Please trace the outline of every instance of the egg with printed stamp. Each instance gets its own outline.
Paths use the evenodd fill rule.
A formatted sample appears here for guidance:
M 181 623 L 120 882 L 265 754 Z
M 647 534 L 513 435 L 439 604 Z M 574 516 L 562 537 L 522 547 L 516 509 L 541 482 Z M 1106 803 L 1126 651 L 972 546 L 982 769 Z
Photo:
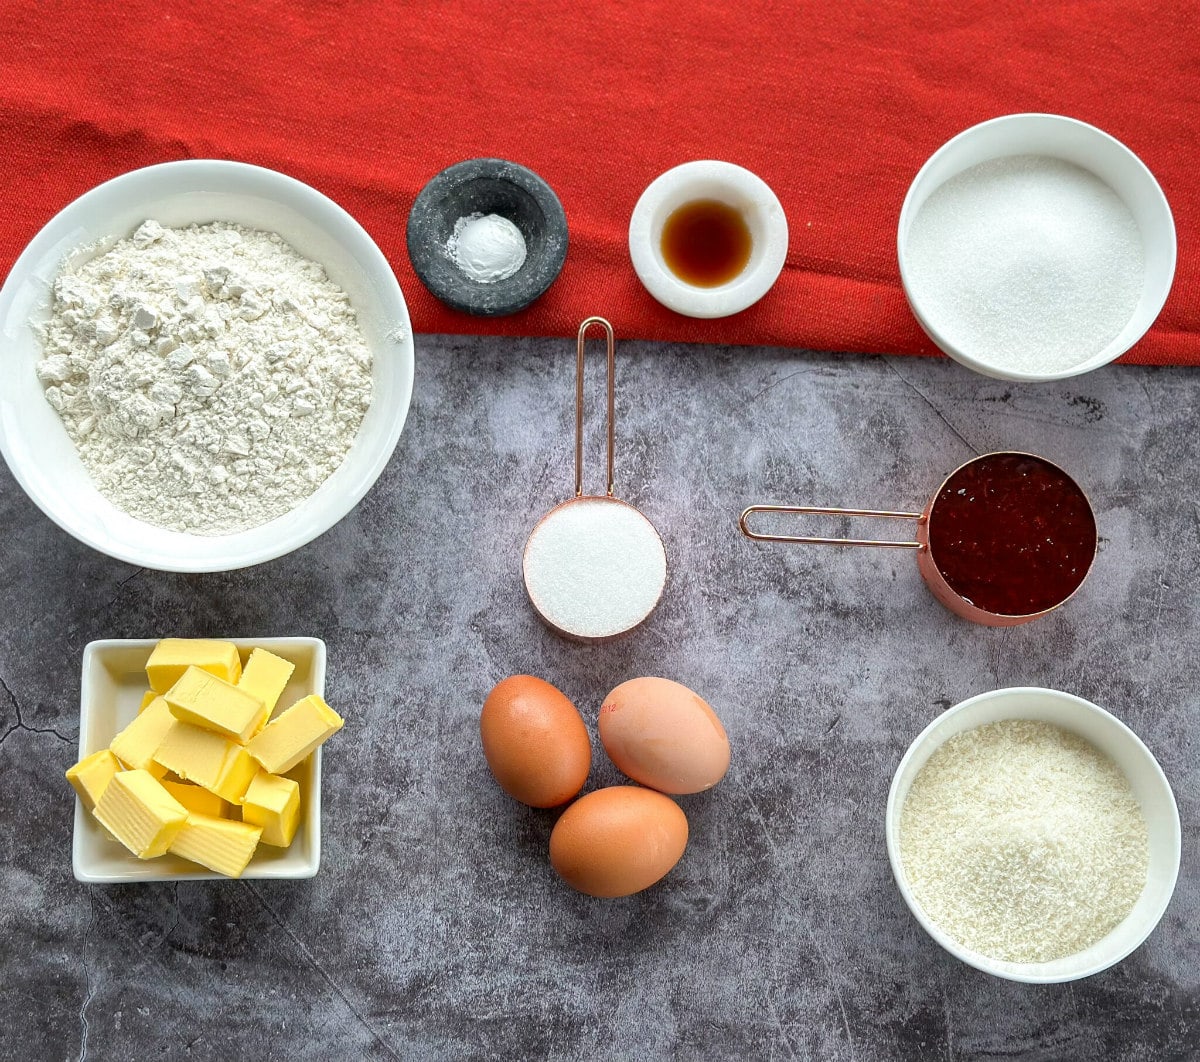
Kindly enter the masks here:
M 598 726 L 601 742 L 616 767 L 633 780 L 667 794 L 682 795 L 703 792 L 713 787 L 725 776 L 731 762 L 729 739 L 719 717 L 705 700 L 682 684 L 660 677 L 640 677 L 621 683 L 605 698 L 599 714 Z

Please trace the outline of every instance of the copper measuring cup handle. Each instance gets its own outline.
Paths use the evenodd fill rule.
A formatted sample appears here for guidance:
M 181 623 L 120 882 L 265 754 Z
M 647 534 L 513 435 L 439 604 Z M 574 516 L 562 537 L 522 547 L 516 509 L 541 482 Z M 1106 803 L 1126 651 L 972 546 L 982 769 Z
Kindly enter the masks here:
M 924 548 L 924 543 L 917 541 L 897 541 L 815 537 L 768 534 L 751 530 L 747 518 L 756 513 L 810 514 L 922 521 L 924 514 L 919 513 L 809 506 L 791 506 L 763 504 L 748 506 L 739 516 L 739 527 L 743 535 L 753 540 L 798 543 L 821 545 L 920 549 Z
M 585 346 L 587 332 L 592 325 L 598 325 L 603 331 L 606 341 L 607 371 L 607 478 L 606 497 L 614 496 L 615 405 L 615 344 L 614 331 L 609 321 L 602 317 L 592 316 L 582 321 L 577 334 L 575 459 L 575 497 L 583 497 L 583 458 L 584 440 L 583 425 Z

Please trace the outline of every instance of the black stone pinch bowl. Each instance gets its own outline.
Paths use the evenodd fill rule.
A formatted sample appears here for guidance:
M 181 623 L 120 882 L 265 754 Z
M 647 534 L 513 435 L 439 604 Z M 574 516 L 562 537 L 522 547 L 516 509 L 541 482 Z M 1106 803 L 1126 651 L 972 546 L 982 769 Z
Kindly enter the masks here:
M 421 190 L 408 216 L 407 241 L 411 263 L 420 280 L 434 296 L 452 308 L 476 316 L 505 316 L 522 310 L 543 294 L 560 273 L 567 253 L 568 233 L 566 217 L 557 195 L 540 176 L 519 164 L 499 159 L 482 158 L 463 161 L 440 172 Z M 446 253 L 446 245 L 459 218 L 476 213 L 501 215 L 517 226 L 526 242 L 526 260 L 512 277 L 488 284 L 469 279 Z

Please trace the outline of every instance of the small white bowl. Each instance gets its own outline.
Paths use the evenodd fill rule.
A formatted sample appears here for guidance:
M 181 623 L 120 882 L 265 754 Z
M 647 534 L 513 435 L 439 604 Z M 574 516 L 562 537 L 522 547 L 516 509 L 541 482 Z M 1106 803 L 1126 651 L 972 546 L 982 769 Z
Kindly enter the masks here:
M 105 640 L 89 642 L 83 653 L 79 750 L 79 759 L 108 747 L 115 735 L 137 716 L 148 682 L 144 666 L 158 640 Z M 94 884 L 231 879 L 171 854 L 143 861 L 110 838 L 76 796 L 72 849 L 73 872 L 77 881 Z M 285 775 L 299 783 L 301 802 L 299 827 L 291 845 L 285 849 L 261 844 L 241 877 L 248 879 L 298 879 L 314 877 L 320 866 L 321 836 L 321 747 Z M 326 650 L 321 639 L 302 637 L 230 639 L 242 652 L 243 662 L 252 648 L 261 647 L 295 664 L 295 670 L 275 709 L 280 712 L 308 694 L 324 695 Z
M 763 297 L 778 278 L 787 256 L 788 228 L 785 213 L 776 195 L 762 179 L 740 166 L 721 161 L 703 160 L 679 165 L 656 178 L 641 195 L 632 214 L 629 229 L 629 249 L 635 271 L 648 292 L 663 305 L 685 316 L 707 319 L 725 317 L 743 311 Z M 701 287 L 684 282 L 667 266 L 662 253 L 662 235 L 665 222 L 674 211 L 686 203 L 706 199 L 717 200 L 737 209 L 745 219 L 752 241 L 751 257 L 745 269 L 729 283 L 712 287 Z
M 1053 983 L 1081 979 L 1108 968 L 1127 956 L 1146 939 L 1163 915 L 1174 890 L 1181 858 L 1181 827 L 1176 804 L 1170 785 L 1156 760 L 1136 734 L 1110 713 L 1082 698 L 1051 689 L 1022 687 L 991 691 L 963 701 L 933 720 L 913 742 L 897 767 L 889 792 L 886 814 L 886 842 L 891 867 L 900 892 L 919 923 L 936 942 L 961 961 L 995 976 L 1028 983 Z M 1112 758 L 1126 776 L 1147 820 L 1149 848 L 1148 881 L 1139 899 L 1125 919 L 1101 939 L 1080 953 L 1047 962 L 1019 963 L 989 958 L 963 947 L 928 918 L 909 888 L 900 853 L 900 816 L 913 781 L 934 752 L 955 734 L 1010 718 L 1045 721 L 1075 733 Z
M 201 572 L 228 570 L 265 562 L 295 550 L 329 529 L 358 503 L 385 467 L 399 439 L 411 398 L 414 367 L 413 342 L 405 301 L 390 265 L 362 227 L 337 204 L 305 184 L 268 169 L 228 161 L 190 160 L 156 165 L 127 173 L 96 187 L 67 206 L 36 235 L 14 265 L 0 293 L 0 335 L 4 360 L 0 380 L 0 450 L 19 484 L 50 519 L 85 544 L 131 564 L 168 571 Z M 96 489 L 34 372 L 42 351 L 30 325 L 49 316 L 52 284 L 65 261 L 83 246 L 125 238 L 147 217 L 171 227 L 222 220 L 278 233 L 300 254 L 323 265 L 331 279 L 348 293 L 373 356 L 374 400 L 342 465 L 311 495 L 289 513 L 256 528 L 221 536 L 194 535 L 152 526 L 119 510 Z
M 942 351 L 965 366 L 990 377 L 1021 382 L 1049 381 L 1072 377 L 1106 365 L 1130 349 L 1150 328 L 1164 305 L 1172 284 L 1176 260 L 1176 234 L 1170 207 L 1153 174 L 1129 148 L 1102 130 L 1076 119 L 1050 114 L 1026 113 L 994 118 L 964 130 L 938 149 L 921 168 L 909 188 L 900 213 L 897 238 L 899 268 L 907 299 L 920 325 Z M 1143 291 L 1134 312 L 1120 333 L 1102 350 L 1080 364 L 1055 372 L 1037 373 L 1009 367 L 963 352 L 944 333 L 944 323 L 934 319 L 913 292 L 907 248 L 914 220 L 930 196 L 953 177 L 983 162 L 1019 155 L 1032 155 L 1064 160 L 1088 171 L 1110 186 L 1131 211 L 1142 237 L 1145 269 Z

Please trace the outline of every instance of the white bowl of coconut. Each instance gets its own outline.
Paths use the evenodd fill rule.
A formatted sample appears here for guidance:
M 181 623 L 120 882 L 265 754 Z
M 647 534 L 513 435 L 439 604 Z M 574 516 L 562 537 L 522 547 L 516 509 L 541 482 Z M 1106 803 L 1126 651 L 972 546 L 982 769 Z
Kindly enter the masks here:
M 995 690 L 963 701 L 931 722 L 909 747 L 894 775 L 886 811 L 886 840 L 890 862 L 900 893 L 925 931 L 952 955 L 985 972 L 1017 982 L 1047 983 L 1077 980 L 1113 966 L 1144 942 L 1165 912 L 1178 876 L 1181 847 L 1180 821 L 1172 790 L 1159 764 L 1137 735 L 1113 715 L 1087 700 L 1051 689 L 1024 687 Z

